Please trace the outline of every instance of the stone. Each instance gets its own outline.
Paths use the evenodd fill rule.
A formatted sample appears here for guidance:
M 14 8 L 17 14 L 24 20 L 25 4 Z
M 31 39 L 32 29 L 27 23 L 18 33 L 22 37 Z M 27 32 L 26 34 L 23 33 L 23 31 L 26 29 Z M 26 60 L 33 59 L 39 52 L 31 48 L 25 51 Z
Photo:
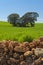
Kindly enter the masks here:
M 19 62 L 20 61 L 13 58 L 11 58 L 8 60 L 8 64 L 14 65 L 18 65 Z
M 41 58 L 39 58 L 32 63 L 32 65 L 43 65 L 43 58 L 39 57 Z
M 14 51 L 19 52 L 25 52 L 21 46 L 16 46 L 14 49 Z
M 20 46 L 16 46 L 14 49 L 14 51 L 19 52 L 23 52 L 23 53 L 29 50 L 29 48 L 27 47 Z
M 17 41 L 13 41 L 13 47 L 20 46 L 20 43 Z
M 43 39 L 43 35 L 41 38 L 40 36 L 40 40 L 42 43 Z
M 43 48 L 36 48 L 34 51 L 35 55 L 39 56 L 43 56 Z
M 29 56 L 33 54 L 32 51 L 28 51 L 24 53 L 25 58 L 27 56 Z
M 23 61 L 22 62 L 21 60 L 20 65 L 28 65 L 27 62 Z
M 6 40 L 0 41 L 0 65 L 43 65 L 43 38 L 42 38 L 38 40 L 33 40 L 33 41 L 29 43 L 30 42 L 26 42 L 20 43 L 17 41 Z
M 35 47 L 35 45 L 31 42 L 29 45 L 31 49 Z
M 15 52 L 13 55 L 13 58 L 18 59 L 19 59 L 19 54 Z
M 24 59 L 24 55 L 20 55 L 20 61 L 23 61 Z

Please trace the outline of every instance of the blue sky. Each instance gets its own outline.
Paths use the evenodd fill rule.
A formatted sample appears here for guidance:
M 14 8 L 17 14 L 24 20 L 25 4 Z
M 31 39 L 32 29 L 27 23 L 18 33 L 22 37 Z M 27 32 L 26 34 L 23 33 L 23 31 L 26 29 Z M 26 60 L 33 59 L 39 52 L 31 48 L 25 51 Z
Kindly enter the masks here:
M 41 21 L 42 23 L 43 19 L 43 0 L 0 0 L 0 20 L 5 20 L 6 21 L 7 20 L 7 16 L 12 13 L 18 13 L 21 17 L 24 13 L 28 12 L 32 12 L 32 11 L 40 13 L 39 14 L 38 22 L 39 21 Z

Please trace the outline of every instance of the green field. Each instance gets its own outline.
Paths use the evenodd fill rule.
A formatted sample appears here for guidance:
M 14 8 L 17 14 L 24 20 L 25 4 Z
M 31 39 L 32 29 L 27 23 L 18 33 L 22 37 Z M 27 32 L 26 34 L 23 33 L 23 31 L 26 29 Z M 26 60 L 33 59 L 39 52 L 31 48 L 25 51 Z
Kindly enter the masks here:
M 0 40 L 10 40 L 8 39 L 13 40 L 23 41 L 23 39 L 26 35 L 29 36 L 30 36 L 35 39 L 40 38 L 38 37 L 43 36 L 43 23 L 36 23 L 35 27 L 14 27 L 10 24 L 7 22 L 0 22 Z

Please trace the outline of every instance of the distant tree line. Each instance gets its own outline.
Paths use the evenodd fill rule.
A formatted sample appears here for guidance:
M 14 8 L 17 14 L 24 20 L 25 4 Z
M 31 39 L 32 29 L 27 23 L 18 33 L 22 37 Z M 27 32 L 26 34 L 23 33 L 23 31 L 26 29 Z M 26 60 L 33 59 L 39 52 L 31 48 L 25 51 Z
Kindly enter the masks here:
M 16 14 L 11 14 L 6 18 L 8 18 L 8 22 L 11 24 L 13 24 L 13 26 L 24 26 L 24 28 L 27 24 L 31 23 L 29 24 L 33 27 L 35 25 L 35 21 L 37 21 L 37 17 L 39 17 L 39 14 L 36 12 L 29 12 L 25 13 L 21 18 L 19 15 L 20 14 L 14 13 Z

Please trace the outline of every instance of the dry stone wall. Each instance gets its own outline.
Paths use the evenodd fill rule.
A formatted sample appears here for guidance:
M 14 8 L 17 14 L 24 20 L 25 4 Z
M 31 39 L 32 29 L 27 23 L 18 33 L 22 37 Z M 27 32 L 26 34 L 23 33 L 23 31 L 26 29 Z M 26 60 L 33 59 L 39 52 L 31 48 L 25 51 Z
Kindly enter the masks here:
M 6 40 L 0 41 L 0 65 L 43 65 L 43 37 L 39 38 L 41 39 L 35 40 L 34 40 L 31 42 L 30 43 L 28 42 L 19 43 L 18 41 L 9 41 L 11 40 L 7 41 Z

